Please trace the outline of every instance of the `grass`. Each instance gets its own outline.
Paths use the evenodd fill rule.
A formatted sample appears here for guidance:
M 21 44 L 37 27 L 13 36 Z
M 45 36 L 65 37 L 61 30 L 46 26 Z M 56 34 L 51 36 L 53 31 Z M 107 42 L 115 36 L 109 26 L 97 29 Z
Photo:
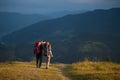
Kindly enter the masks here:
M 83 61 L 85 62 L 81 62 L 73 63 L 73 64 L 68 66 L 68 67 L 65 68 L 65 71 L 69 74 L 69 78 L 70 77 L 74 80 L 120 80 L 120 64 L 118 64 L 110 62 L 97 62 Z
M 57 63 L 51 64 L 49 69 L 45 69 L 45 63 L 43 63 L 41 68 L 36 68 L 35 66 L 35 62 L 12 62 L 0 63 L 0 80 L 120 80 L 120 64 L 109 62 L 95 62 L 85 61 L 83 62 L 79 62 L 71 64 L 63 64 Z
M 57 64 L 52 64 L 49 69 L 45 69 L 45 64 L 43 64 L 41 68 L 37 68 L 35 67 L 35 63 L 31 62 L 10 62 L 10 63 L 8 62 L 6 63 L 0 63 L 0 80 L 67 80 L 69 79 L 62 74 L 62 70 L 61 70 L 64 66 L 64 64 L 63 64 L 55 65 Z M 61 69 L 59 68 L 61 65 Z

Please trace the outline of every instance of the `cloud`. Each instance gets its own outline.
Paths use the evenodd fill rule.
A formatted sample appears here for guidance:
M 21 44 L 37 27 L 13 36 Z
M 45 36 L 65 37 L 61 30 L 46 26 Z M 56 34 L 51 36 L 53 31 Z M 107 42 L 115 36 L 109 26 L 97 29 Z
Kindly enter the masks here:
M 89 3 L 93 3 L 100 2 L 100 0 L 69 0 L 70 2 L 77 3 L 82 3 L 80 4 Z
M 108 4 L 112 4 L 110 3 L 116 4 L 120 4 L 120 0 L 62 0 L 68 2 L 68 3 L 72 3 L 85 4 L 105 4 L 103 3 Z
M 17 11 L 22 12 L 49 12 L 67 10 L 72 10 L 87 9 L 91 9 L 100 8 L 104 8 L 115 7 L 120 6 L 119 3 L 120 5 L 120 0 L 0 0 L 0 10 L 3 11 L 15 11 L 19 12 Z

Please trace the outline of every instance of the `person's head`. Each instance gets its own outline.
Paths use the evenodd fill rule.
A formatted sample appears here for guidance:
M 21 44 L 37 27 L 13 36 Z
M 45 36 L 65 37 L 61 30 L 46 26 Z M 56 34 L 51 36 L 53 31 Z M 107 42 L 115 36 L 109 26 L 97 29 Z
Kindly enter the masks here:
M 50 45 L 50 42 L 46 41 L 45 43 L 46 45 Z
M 45 44 L 47 42 L 43 41 L 42 40 L 42 44 Z

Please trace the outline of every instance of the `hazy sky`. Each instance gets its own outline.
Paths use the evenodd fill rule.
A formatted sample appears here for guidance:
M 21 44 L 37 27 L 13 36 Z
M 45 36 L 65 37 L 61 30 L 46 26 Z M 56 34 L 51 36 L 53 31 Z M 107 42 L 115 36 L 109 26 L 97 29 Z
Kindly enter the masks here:
M 114 7 L 120 7 L 120 0 L 0 0 L 0 11 L 14 12 L 29 13 L 49 13 L 58 11 L 62 11 L 69 10 L 67 11 L 80 10 L 86 10 L 101 9 L 105 8 L 106 9 Z

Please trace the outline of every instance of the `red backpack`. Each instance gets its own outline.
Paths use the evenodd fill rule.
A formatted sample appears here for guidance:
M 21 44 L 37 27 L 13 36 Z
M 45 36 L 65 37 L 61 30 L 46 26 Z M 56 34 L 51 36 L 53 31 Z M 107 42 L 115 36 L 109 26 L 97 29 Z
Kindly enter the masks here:
M 42 51 L 41 49 L 42 45 L 41 41 L 37 41 L 35 44 L 34 49 L 34 54 L 39 53 L 43 52 Z

